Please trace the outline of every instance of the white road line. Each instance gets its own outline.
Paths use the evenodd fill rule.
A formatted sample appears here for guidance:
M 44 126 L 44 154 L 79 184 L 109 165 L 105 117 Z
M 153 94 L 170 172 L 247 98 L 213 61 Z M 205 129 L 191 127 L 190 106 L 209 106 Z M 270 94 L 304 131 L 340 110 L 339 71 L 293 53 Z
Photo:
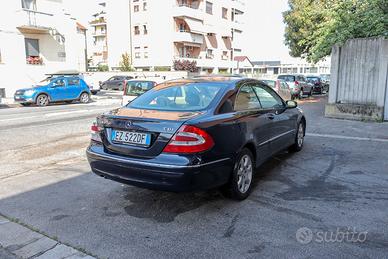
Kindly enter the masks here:
M 39 115 L 24 117 L 20 117 L 4 119 L 1 119 L 0 122 L 16 121 L 19 120 L 21 121 L 30 119 L 41 118 L 47 118 L 60 116 L 74 114 L 92 113 L 97 112 L 104 111 L 108 111 L 111 109 L 109 108 L 98 108 L 100 109 L 95 109 L 79 110 L 69 111 L 57 112 L 53 112 Z
M 320 134 L 312 133 L 306 133 L 306 136 L 315 137 L 329 138 L 336 139 L 344 139 L 351 140 L 366 141 L 377 142 L 381 142 L 388 143 L 388 139 L 376 138 L 375 138 L 355 137 L 339 135 Z

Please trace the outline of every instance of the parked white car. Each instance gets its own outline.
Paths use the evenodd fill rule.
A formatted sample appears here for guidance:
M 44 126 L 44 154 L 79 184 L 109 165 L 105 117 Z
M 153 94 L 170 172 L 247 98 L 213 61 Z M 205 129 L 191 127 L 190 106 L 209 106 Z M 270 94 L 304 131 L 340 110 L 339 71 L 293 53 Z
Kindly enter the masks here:
M 125 81 L 122 103 L 123 106 L 127 104 L 139 96 L 156 86 L 157 84 L 155 81 L 134 79 L 135 80 L 131 80 Z

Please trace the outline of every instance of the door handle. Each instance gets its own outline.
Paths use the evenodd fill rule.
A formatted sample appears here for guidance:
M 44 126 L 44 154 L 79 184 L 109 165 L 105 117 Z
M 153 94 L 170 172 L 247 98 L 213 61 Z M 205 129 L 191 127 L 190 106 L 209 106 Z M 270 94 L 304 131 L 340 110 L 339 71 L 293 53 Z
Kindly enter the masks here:
M 272 114 L 267 114 L 267 118 L 271 120 L 274 120 L 275 116 L 275 115 L 271 113 Z

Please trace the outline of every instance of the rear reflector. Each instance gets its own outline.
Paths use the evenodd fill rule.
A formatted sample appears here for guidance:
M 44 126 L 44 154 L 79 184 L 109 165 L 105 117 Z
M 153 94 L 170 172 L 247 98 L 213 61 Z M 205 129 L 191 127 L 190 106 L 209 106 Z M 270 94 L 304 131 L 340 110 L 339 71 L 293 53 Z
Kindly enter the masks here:
M 93 123 L 93 125 L 91 127 L 91 139 L 94 141 L 98 142 L 102 142 L 100 134 L 101 128 L 97 126 L 97 123 Z
M 175 134 L 167 145 L 162 152 L 169 153 L 197 153 L 206 151 L 210 149 L 214 146 L 214 142 L 211 136 L 205 131 L 201 129 L 194 126 L 183 125 Z

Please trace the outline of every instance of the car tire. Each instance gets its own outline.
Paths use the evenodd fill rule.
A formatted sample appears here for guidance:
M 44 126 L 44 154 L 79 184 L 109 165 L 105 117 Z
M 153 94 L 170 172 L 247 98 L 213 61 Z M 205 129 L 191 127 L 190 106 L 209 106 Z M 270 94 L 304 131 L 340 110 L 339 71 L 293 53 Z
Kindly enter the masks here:
M 48 105 L 49 103 L 49 97 L 45 94 L 41 94 L 39 95 L 38 95 L 35 102 L 37 106 L 43 107 Z
M 305 133 L 305 128 L 306 128 L 304 123 L 302 122 L 301 121 L 298 125 L 296 130 L 297 130 L 294 143 L 289 149 L 290 152 L 298 152 L 302 150 L 303 149 Z
M 255 166 L 255 162 L 252 154 L 250 150 L 245 147 L 238 155 L 235 163 L 233 169 L 229 182 L 224 186 L 222 187 L 222 191 L 225 196 L 235 200 L 243 200 L 247 198 L 251 192 L 254 172 Z
M 82 103 L 88 103 L 90 101 L 90 97 L 88 93 L 85 92 L 81 94 L 79 98 L 79 101 Z
M 298 96 L 299 101 L 300 100 L 304 99 L 303 98 L 304 92 L 303 94 L 303 90 L 302 88 Z

